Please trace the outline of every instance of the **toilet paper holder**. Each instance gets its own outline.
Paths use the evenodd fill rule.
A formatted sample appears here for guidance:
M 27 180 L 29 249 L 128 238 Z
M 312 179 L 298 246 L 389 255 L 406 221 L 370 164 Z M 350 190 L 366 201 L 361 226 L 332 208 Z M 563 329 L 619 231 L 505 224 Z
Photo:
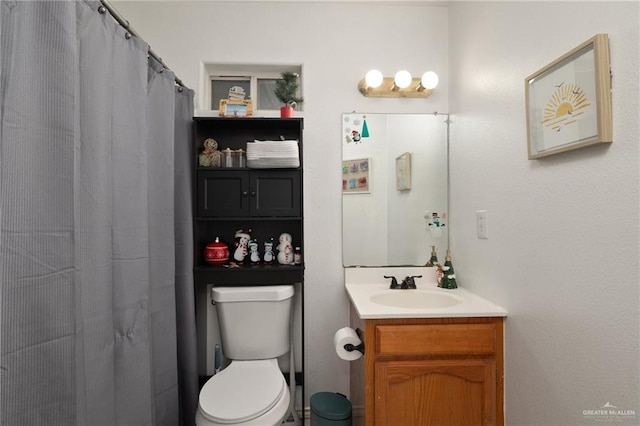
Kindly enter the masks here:
M 365 352 L 364 341 L 362 337 L 362 332 L 360 328 L 356 328 L 356 332 L 361 341 L 361 343 L 357 345 L 354 345 L 350 343 L 348 343 L 343 346 L 345 350 L 349 352 L 353 352 L 355 350 L 361 352 L 364 356 Z

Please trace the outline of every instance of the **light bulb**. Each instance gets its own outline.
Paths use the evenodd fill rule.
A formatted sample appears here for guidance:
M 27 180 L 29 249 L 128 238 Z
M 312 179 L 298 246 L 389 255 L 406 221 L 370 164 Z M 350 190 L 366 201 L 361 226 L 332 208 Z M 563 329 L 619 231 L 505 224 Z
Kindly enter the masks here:
M 412 81 L 412 79 L 411 75 L 408 71 L 404 70 L 403 70 L 396 72 L 394 79 L 394 85 L 401 89 L 409 87 Z
M 371 70 L 366 73 L 365 77 L 365 81 L 367 86 L 372 88 L 376 88 L 380 86 L 382 84 L 383 80 L 383 74 L 378 70 Z
M 422 75 L 421 80 L 421 84 L 423 88 L 428 89 L 433 89 L 438 86 L 439 80 L 438 76 L 435 72 L 431 71 L 427 71 Z

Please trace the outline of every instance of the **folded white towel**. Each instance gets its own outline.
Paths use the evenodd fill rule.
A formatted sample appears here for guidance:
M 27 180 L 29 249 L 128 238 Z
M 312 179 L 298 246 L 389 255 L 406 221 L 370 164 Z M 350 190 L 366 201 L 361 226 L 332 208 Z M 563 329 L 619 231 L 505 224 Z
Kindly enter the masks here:
M 256 140 L 253 142 L 247 142 L 247 148 L 246 153 L 247 157 L 248 167 L 252 167 L 249 161 L 261 160 L 256 164 L 262 167 L 299 167 L 299 158 L 298 141 L 294 140 L 282 140 L 278 141 L 266 140 Z M 271 161 L 270 166 L 268 161 Z
M 247 159 L 247 167 L 250 168 L 297 168 L 300 166 L 299 159 L 295 158 L 261 158 L 257 159 Z

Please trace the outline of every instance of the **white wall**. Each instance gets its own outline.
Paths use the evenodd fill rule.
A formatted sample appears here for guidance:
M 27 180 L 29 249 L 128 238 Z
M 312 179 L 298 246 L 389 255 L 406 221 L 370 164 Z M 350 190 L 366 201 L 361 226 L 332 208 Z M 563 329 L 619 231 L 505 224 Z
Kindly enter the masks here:
M 303 64 L 304 115 L 305 263 L 305 326 L 306 398 L 318 391 L 334 391 L 348 394 L 348 364 L 337 357 L 332 342 L 334 331 L 348 324 L 348 302 L 344 288 L 341 245 L 341 112 L 446 112 L 448 108 L 447 8 L 415 3 L 402 5 L 352 2 L 278 2 L 144 1 L 138 2 L 114 1 L 115 7 L 187 86 L 199 91 L 201 62 Z M 439 88 L 426 100 L 364 98 L 357 90 L 357 83 L 370 68 L 377 68 L 389 76 L 402 67 L 416 74 L 429 70 L 435 70 L 441 77 Z
M 638 23 L 640 19 L 637 2 L 451 2 L 449 9 L 414 3 L 394 5 L 364 2 L 256 2 L 117 2 L 116 6 L 186 84 L 198 90 L 200 61 L 250 63 L 302 63 L 304 67 L 305 123 L 306 351 L 307 397 L 320 390 L 348 392 L 348 367 L 331 349 L 332 332 L 348 322 L 341 264 L 340 118 L 341 112 L 447 112 L 452 105 L 452 248 L 458 283 L 495 301 L 510 311 L 506 326 L 506 413 L 508 425 L 573 425 L 594 423 L 583 417 L 583 410 L 598 409 L 608 401 L 623 409 L 635 409 L 639 417 L 639 239 Z M 610 34 L 613 73 L 614 143 L 535 161 L 527 161 L 523 78 L 600 31 Z M 427 101 L 362 98 L 355 86 L 367 69 L 379 66 L 388 76 L 401 66 L 415 72 L 431 68 L 440 74 L 441 85 Z M 474 211 L 489 210 L 489 240 L 476 240 Z
M 636 410 L 636 418 L 625 424 L 640 423 L 639 364 L 639 133 L 638 128 L 639 2 L 452 2 L 450 9 L 450 75 L 452 194 L 452 245 L 458 283 L 504 306 L 510 312 L 506 324 L 506 418 L 509 425 L 565 425 L 594 424 L 582 411 L 598 409 L 608 402 L 622 409 Z M 609 33 L 613 76 L 614 144 L 592 147 L 536 161 L 527 161 L 524 88 L 524 78 L 597 33 Z M 479 209 L 488 209 L 489 240 L 476 239 L 475 211 Z

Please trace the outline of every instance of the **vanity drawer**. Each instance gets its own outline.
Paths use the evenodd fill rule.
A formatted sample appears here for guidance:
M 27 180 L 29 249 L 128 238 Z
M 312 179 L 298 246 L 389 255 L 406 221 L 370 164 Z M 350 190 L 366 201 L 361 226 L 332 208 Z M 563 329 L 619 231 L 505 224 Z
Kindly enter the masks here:
M 497 349 L 497 327 L 495 323 L 484 323 L 482 324 L 427 324 L 411 325 L 407 324 L 389 325 L 376 325 L 375 331 L 376 341 L 376 355 L 426 355 L 449 354 L 494 354 Z

